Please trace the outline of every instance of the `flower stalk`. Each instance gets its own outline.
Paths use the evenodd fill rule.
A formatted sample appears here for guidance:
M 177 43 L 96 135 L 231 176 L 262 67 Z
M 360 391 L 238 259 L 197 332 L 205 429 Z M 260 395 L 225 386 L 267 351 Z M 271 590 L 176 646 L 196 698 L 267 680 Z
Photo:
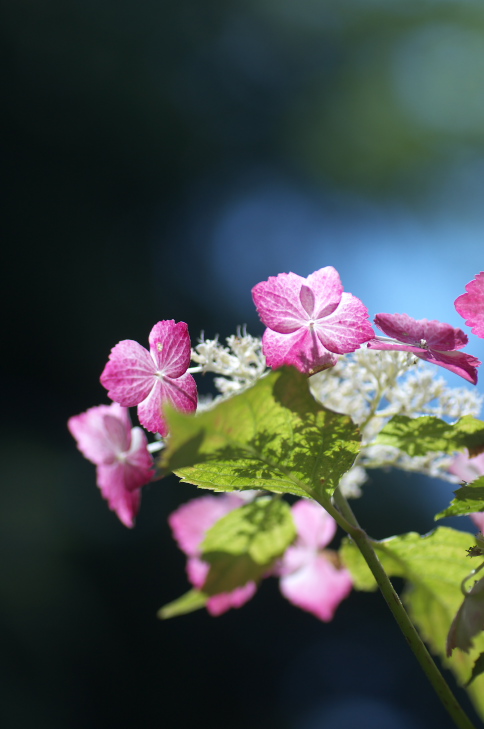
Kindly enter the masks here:
M 372 541 L 360 526 L 346 498 L 345 498 L 337 488 L 333 496 L 334 506 L 329 502 L 318 501 L 348 533 L 359 549 L 374 577 L 387 604 L 415 656 L 446 710 L 452 718 L 459 729 L 476 729 L 473 724 L 457 700 L 419 635 L 382 565 L 372 545 Z

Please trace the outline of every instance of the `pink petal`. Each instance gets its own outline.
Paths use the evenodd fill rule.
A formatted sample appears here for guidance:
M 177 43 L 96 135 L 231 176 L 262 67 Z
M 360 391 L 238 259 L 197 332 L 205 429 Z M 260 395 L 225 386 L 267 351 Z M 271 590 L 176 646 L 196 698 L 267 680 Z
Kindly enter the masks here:
M 315 335 L 311 334 L 310 328 L 304 328 L 290 334 L 283 334 L 275 332 L 270 329 L 265 330 L 262 340 L 262 347 L 268 366 L 275 369 L 284 365 L 292 365 L 305 374 L 311 374 L 335 365 L 337 361 L 337 357 L 326 349 Z
M 119 422 L 121 429 L 125 429 L 125 434 L 129 432 L 130 426 L 129 414 L 127 410 L 116 403 L 109 405 L 102 405 L 91 408 L 79 415 L 71 417 L 68 422 L 68 427 L 71 433 L 76 440 L 78 448 L 87 459 L 96 464 L 111 463 L 117 456 L 121 450 L 116 442 L 106 430 L 106 416 L 109 422 L 114 418 Z M 120 435 L 122 442 L 126 442 L 127 436 Z
M 134 520 L 139 510 L 141 498 L 141 489 L 131 491 L 126 488 L 125 479 L 125 467 L 123 463 L 118 462 L 110 465 L 99 465 L 97 468 L 97 482 L 103 496 L 107 501 L 110 509 L 116 513 L 122 523 L 130 528 L 134 526 Z
M 208 612 L 213 616 L 218 616 L 226 612 L 232 608 L 240 608 L 253 597 L 257 589 L 257 585 L 253 582 L 250 582 L 245 585 L 236 589 L 229 593 L 224 593 L 213 596 L 207 601 L 206 607 Z
M 162 399 L 170 402 L 172 406 L 181 411 L 187 413 L 196 411 L 197 405 L 197 388 L 196 383 L 193 377 L 190 373 L 186 373 L 175 379 L 165 376 L 162 380 Z
M 409 345 L 403 345 L 395 344 L 374 339 L 370 341 L 367 345 L 369 349 L 378 350 L 383 350 L 406 351 L 414 354 L 421 359 L 440 366 L 462 377 L 473 384 L 477 384 L 477 367 L 482 363 L 475 357 L 462 352 L 452 351 L 447 351 L 429 350 Z
M 294 504 L 291 509 L 297 532 L 298 538 L 298 543 L 314 548 L 315 550 L 320 549 L 328 545 L 334 537 L 337 529 L 335 520 L 330 515 L 327 511 L 318 504 L 312 501 L 301 499 Z
M 484 475 L 484 453 L 470 459 L 467 453 L 461 452 L 456 455 L 449 469 L 450 473 L 455 475 L 462 480 L 470 483 L 480 477 Z
M 311 274 L 307 278 L 307 285 L 312 291 L 315 299 L 314 312 L 311 318 L 318 319 L 326 317 L 335 311 L 341 300 L 343 292 L 343 288 L 340 277 L 335 268 L 331 266 L 327 266 Z
M 462 377 L 473 384 L 477 384 L 478 376 L 476 368 L 482 363 L 474 356 L 461 352 L 454 351 L 452 352 L 440 352 L 436 350 L 430 350 L 428 352 L 416 355 L 422 359 L 434 364 L 436 364 Z
M 245 503 L 243 498 L 234 493 L 217 496 L 208 495 L 194 499 L 181 506 L 168 517 L 168 522 L 172 530 L 173 535 L 178 544 L 179 548 L 189 556 L 194 557 L 199 555 L 199 547 L 203 540 L 207 531 L 220 519 L 227 514 Z M 206 573 L 203 577 L 202 584 L 206 576 Z
M 484 533 L 484 512 L 477 512 L 469 515 L 473 521 L 479 529 L 481 533 Z
M 131 439 L 131 428 L 127 428 L 124 422 L 120 419 L 110 414 L 105 414 L 103 419 L 106 437 L 112 444 L 113 452 L 120 453 L 128 451 Z
M 377 315 L 374 320 L 377 327 L 387 335 L 405 343 L 415 346 L 422 346 L 422 340 L 426 341 L 426 346 L 432 349 L 443 350 L 453 350 L 463 348 L 468 342 L 468 338 L 462 330 L 455 328 L 448 324 L 433 320 L 416 320 L 406 314 L 387 314 L 383 313 Z
M 280 588 L 283 595 L 295 605 L 313 614 L 320 619 L 326 622 L 332 619 L 336 609 L 342 600 L 350 594 L 352 587 L 352 579 L 348 570 L 335 568 L 323 554 L 319 554 L 310 563 L 298 570 L 280 579 Z
M 467 293 L 461 295 L 455 301 L 455 307 L 457 311 L 466 321 L 466 325 L 472 328 L 472 332 L 479 337 L 484 338 L 484 271 L 476 275 L 474 280 L 467 284 L 465 288 Z
M 152 387 L 148 395 L 138 406 L 137 411 L 139 421 L 148 431 L 166 436 L 168 433 L 168 427 L 162 412 L 162 401 L 163 385 L 161 380 L 158 377 L 154 378 Z
M 374 331 L 368 319 L 368 310 L 359 299 L 351 294 L 343 293 L 338 307 L 330 314 L 324 318 L 318 320 L 315 326 L 315 330 L 319 339 L 325 348 L 337 354 L 343 354 L 355 351 L 360 345 L 374 337 Z
M 175 323 L 175 320 L 164 320 L 157 323 L 153 328 L 149 336 L 150 351 L 153 358 L 157 364 L 157 368 L 159 372 L 172 378 L 177 378 L 184 374 L 190 365 L 191 353 L 191 347 L 187 324 L 184 322 Z
M 254 596 L 258 586 L 253 582 L 248 582 L 247 584 L 228 593 L 220 593 L 209 598 L 206 605 L 208 612 L 213 616 L 217 616 L 222 614 L 232 608 L 239 608 Z M 205 581 L 209 571 L 209 564 L 195 557 L 191 557 L 187 562 L 187 572 L 189 580 L 196 589 L 201 589 Z
M 146 435 L 140 427 L 134 427 L 131 432 L 131 445 L 129 450 L 125 455 L 124 465 L 125 469 L 124 477 L 125 481 L 125 488 L 129 490 L 133 490 L 137 489 L 151 481 L 155 473 L 153 458 L 147 448 L 148 443 Z
M 281 333 L 292 333 L 305 324 L 310 318 L 300 299 L 301 288 L 307 284 L 307 280 L 291 272 L 280 274 L 256 285 L 252 290 L 253 299 L 262 322 L 273 331 Z
M 111 351 L 110 357 L 100 378 L 102 384 L 108 391 L 108 396 L 113 400 L 128 407 L 137 405 L 147 398 L 154 384 L 156 371 L 156 366 L 149 352 L 134 340 L 122 340 Z
M 195 381 L 191 374 L 187 373 L 176 379 L 172 379 L 166 376 L 154 378 L 153 386 L 147 398 L 138 405 L 138 417 L 141 424 L 149 431 L 159 433 L 163 436 L 168 435 L 168 427 L 162 409 L 163 403 L 167 401 L 183 412 L 195 412 L 197 405 L 197 389 Z

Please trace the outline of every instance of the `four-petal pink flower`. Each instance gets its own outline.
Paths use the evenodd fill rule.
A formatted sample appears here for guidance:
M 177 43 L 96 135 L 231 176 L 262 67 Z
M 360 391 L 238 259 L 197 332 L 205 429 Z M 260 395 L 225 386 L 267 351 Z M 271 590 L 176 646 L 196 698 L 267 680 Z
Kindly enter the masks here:
M 149 431 L 167 435 L 168 430 L 162 411 L 162 403 L 167 401 L 182 412 L 194 412 L 197 406 L 197 390 L 195 381 L 191 374 L 187 373 L 191 357 L 190 340 L 186 323 L 172 320 L 166 320 L 156 323 L 149 336 L 150 352 L 134 340 L 122 340 L 112 350 L 108 362 L 100 378 L 111 399 L 127 407 L 138 405 L 139 422 Z
M 336 531 L 336 522 L 322 507 L 313 501 L 299 500 L 291 508 L 298 535 L 295 543 L 288 548 L 277 566 L 275 573 L 280 576 L 280 588 L 283 595 L 295 605 L 311 613 L 325 622 L 331 621 L 340 602 L 350 594 L 353 585 L 351 576 L 348 570 L 337 565 L 336 559 L 331 559 L 330 554 L 323 549 L 332 541 Z
M 377 337 L 368 343 L 368 348 L 375 350 L 388 350 L 407 351 L 428 362 L 439 365 L 462 377 L 473 384 L 477 383 L 477 368 L 481 363 L 476 357 L 462 352 L 456 351 L 467 345 L 468 339 L 463 331 L 450 325 L 434 320 L 416 320 L 406 314 L 395 314 L 381 313 L 376 316 L 374 322 L 377 327 L 393 340 Z
M 116 403 L 91 408 L 82 414 L 69 418 L 68 427 L 83 455 L 97 466 L 97 483 L 111 510 L 115 511 L 122 523 L 129 527 L 134 526 L 134 519 L 139 509 L 141 496 L 140 488 L 151 481 L 154 474 L 153 459 L 147 449 L 147 437 L 140 427 L 132 428 L 128 410 Z
M 304 278 L 294 273 L 283 273 L 257 284 L 252 290 L 253 299 L 261 319 L 267 328 L 262 339 L 263 351 L 269 366 L 275 368 L 285 365 L 293 365 L 303 373 L 310 374 L 335 365 L 337 361 L 336 355 L 352 352 L 374 336 L 374 332 L 368 320 L 368 311 L 361 301 L 351 294 L 344 292 L 338 272 L 330 265 Z
M 466 325 L 470 327 L 473 333 L 479 337 L 484 338 L 484 271 L 476 275 L 474 280 L 467 284 L 465 287 L 467 293 L 463 294 L 456 299 L 454 303 L 457 311 L 466 321 Z
M 188 556 L 187 567 L 187 575 L 193 586 L 198 589 L 202 588 L 211 566 L 200 559 L 200 548 L 206 533 L 217 521 L 230 512 L 246 503 L 244 499 L 236 494 L 230 493 L 217 496 L 209 495 L 194 499 L 181 506 L 169 516 L 168 521 L 174 537 L 182 551 Z M 209 598 L 206 605 L 208 612 L 214 616 L 218 616 L 230 609 L 240 607 L 253 597 L 257 588 L 255 582 L 248 582 L 247 584 L 227 593 L 222 593 Z

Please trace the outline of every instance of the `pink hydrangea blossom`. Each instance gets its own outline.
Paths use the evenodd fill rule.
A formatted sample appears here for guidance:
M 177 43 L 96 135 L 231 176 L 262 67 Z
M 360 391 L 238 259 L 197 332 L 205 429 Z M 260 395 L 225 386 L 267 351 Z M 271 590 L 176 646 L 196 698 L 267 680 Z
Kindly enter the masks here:
M 336 533 L 336 524 L 333 518 L 320 506 L 313 501 L 301 500 L 292 505 L 292 512 L 298 535 L 295 543 L 288 548 L 279 563 L 276 572 L 280 577 L 280 588 L 283 595 L 295 605 L 311 613 L 326 623 L 332 619 L 336 609 L 342 600 L 348 596 L 352 589 L 352 579 L 348 570 L 339 566 L 323 548 L 330 543 Z
M 449 469 L 450 472 L 455 475 L 463 481 L 470 483 L 484 475 L 484 453 L 470 459 L 467 453 L 462 452 L 455 457 Z M 484 512 L 478 512 L 469 515 L 481 532 L 484 533 Z
M 472 332 L 479 337 L 484 338 L 484 271 L 476 275 L 474 280 L 467 284 L 465 287 L 467 293 L 461 295 L 454 301 L 457 312 L 466 320 L 466 325 L 472 328 Z
M 128 410 L 116 403 L 91 408 L 82 414 L 69 418 L 68 427 L 83 455 L 97 466 L 97 483 L 111 510 L 115 511 L 122 523 L 129 527 L 134 526 L 134 519 L 139 509 L 141 496 L 140 488 L 151 480 L 154 474 L 153 459 L 147 448 L 147 437 L 140 427 L 132 428 Z
M 275 368 L 285 365 L 293 365 L 303 373 L 310 374 L 335 365 L 337 361 L 336 355 L 352 352 L 374 336 L 374 332 L 368 320 L 368 311 L 361 301 L 351 294 L 345 293 L 338 273 L 332 266 L 327 266 L 304 278 L 292 272 L 280 274 L 256 285 L 252 290 L 253 299 L 261 319 L 267 328 L 262 338 L 263 351 L 269 366 Z
M 162 403 L 167 402 L 183 412 L 194 412 L 197 406 L 197 390 L 195 382 L 191 374 L 187 373 L 191 356 L 190 340 L 186 323 L 172 320 L 166 320 L 156 323 L 149 336 L 150 352 L 134 340 L 122 340 L 112 350 L 108 362 L 101 376 L 101 382 L 106 388 L 111 399 L 127 407 L 138 405 L 138 415 L 140 423 L 150 431 L 166 435 L 168 430 L 162 411 Z
M 336 524 L 330 515 L 316 503 L 302 499 L 291 508 L 297 531 L 297 539 L 286 551 L 283 556 L 267 574 L 280 577 L 281 592 L 290 602 L 310 612 L 323 621 L 330 621 L 339 603 L 348 595 L 352 588 L 351 574 L 337 565 L 337 559 L 322 549 L 333 539 L 336 529 Z M 205 496 L 186 503 L 170 515 L 169 522 L 174 536 L 179 546 L 188 557 L 187 572 L 190 582 L 198 589 L 202 588 L 210 566 L 200 559 L 200 547 L 206 533 L 215 523 L 229 512 L 245 503 L 242 497 L 234 493 L 217 496 Z M 207 608 L 212 615 L 219 615 L 233 607 L 240 607 L 253 596 L 258 587 L 252 582 L 231 592 L 214 596 L 208 599 Z
M 376 350 L 388 350 L 407 351 L 426 361 L 441 366 L 462 377 L 473 384 L 477 383 L 477 368 L 481 363 L 475 356 L 456 351 L 467 345 L 468 339 L 463 331 L 450 325 L 434 320 L 416 320 L 406 314 L 393 314 L 381 313 L 376 316 L 374 321 L 377 327 L 392 340 L 381 337 L 377 337 L 368 343 L 368 348 Z
M 200 547 L 208 530 L 225 515 L 247 502 L 237 494 L 229 493 L 218 496 L 209 495 L 194 499 L 181 506 L 169 516 L 168 521 L 174 537 L 180 548 L 188 557 L 187 566 L 187 575 L 192 585 L 198 589 L 202 588 L 210 568 L 209 564 L 200 559 L 201 552 Z M 251 582 L 228 593 L 222 593 L 209 598 L 206 605 L 208 612 L 214 616 L 218 616 L 230 609 L 240 607 L 253 597 L 257 588 L 255 582 Z

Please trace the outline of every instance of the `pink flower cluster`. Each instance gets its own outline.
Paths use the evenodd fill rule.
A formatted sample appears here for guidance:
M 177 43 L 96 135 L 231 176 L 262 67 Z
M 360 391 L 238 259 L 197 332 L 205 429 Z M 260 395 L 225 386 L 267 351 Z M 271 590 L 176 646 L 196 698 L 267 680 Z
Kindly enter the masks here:
M 439 365 L 476 384 L 479 359 L 459 351 L 467 344 L 468 338 L 461 330 L 437 321 L 415 320 L 405 314 L 377 314 L 375 324 L 387 337 L 377 336 L 368 320 L 368 311 L 359 299 L 344 291 L 338 272 L 328 265 L 305 278 L 293 273 L 283 273 L 257 284 L 251 293 L 262 322 L 266 325 L 262 345 L 268 366 L 274 368 L 289 364 L 309 375 L 335 365 L 340 355 L 352 352 L 365 344 L 371 349 L 408 351 L 425 360 Z M 139 428 L 131 429 L 127 408 L 137 406 L 139 422 L 150 432 L 166 436 L 168 430 L 162 406 L 167 403 L 188 414 L 197 409 L 197 386 L 188 370 L 191 356 L 190 340 L 186 323 L 163 319 L 154 326 L 149 336 L 149 351 L 133 340 L 123 340 L 113 348 L 100 379 L 115 405 L 97 407 L 70 419 L 69 428 L 83 454 L 97 466 L 97 480 L 103 496 L 125 525 L 132 526 L 140 504 L 140 488 L 152 479 L 154 471 L 146 437 Z M 466 292 L 455 301 L 456 308 L 478 336 L 484 337 L 484 271 L 466 286 Z
M 304 278 L 293 273 L 280 274 L 256 285 L 251 292 L 261 320 L 266 326 L 262 342 L 268 366 L 275 368 L 291 364 L 308 375 L 336 365 L 338 355 L 353 352 L 366 342 L 369 349 L 407 351 L 422 359 L 441 366 L 461 376 L 473 384 L 477 383 L 477 367 L 482 363 L 475 357 L 458 351 L 467 344 L 468 338 L 461 330 L 437 321 L 416 320 L 405 314 L 378 314 L 374 320 L 376 325 L 387 337 L 377 336 L 368 321 L 368 311 L 361 301 L 351 294 L 344 292 L 338 272 L 330 265 Z M 466 289 L 470 292 L 459 299 L 471 298 L 464 302 L 461 313 L 470 317 L 475 333 L 484 332 L 484 272 Z
M 280 577 L 280 591 L 289 601 L 325 621 L 331 621 L 340 602 L 351 593 L 352 583 L 350 572 L 336 564 L 331 553 L 324 549 L 335 536 L 336 524 L 331 516 L 315 502 L 300 500 L 291 507 L 297 531 L 296 539 L 269 574 Z M 192 586 L 202 590 L 210 566 L 201 560 L 200 546 L 207 531 L 222 517 L 245 503 L 245 499 L 238 495 L 231 493 L 217 496 L 205 496 L 189 501 L 170 515 L 169 522 L 174 536 L 180 548 L 187 556 L 187 573 Z M 232 608 L 239 608 L 254 596 L 257 586 L 254 582 L 250 582 L 230 592 L 213 596 L 208 599 L 206 607 L 210 615 L 219 615 Z
M 110 406 L 102 405 L 70 419 L 68 425 L 83 455 L 97 465 L 97 481 L 103 496 L 125 526 L 132 527 L 140 505 L 141 487 L 151 481 L 154 475 L 153 461 L 144 432 L 139 428 L 131 428 L 128 407 L 138 406 L 138 420 L 148 430 L 165 436 L 168 431 L 162 410 L 165 401 L 183 412 L 194 412 L 197 406 L 197 389 L 193 376 L 187 372 L 192 356 L 187 324 L 170 320 L 157 322 L 149 336 L 150 352 L 133 340 L 123 340 L 114 347 L 101 377 L 101 382 L 108 391 L 108 396 L 115 402 Z

